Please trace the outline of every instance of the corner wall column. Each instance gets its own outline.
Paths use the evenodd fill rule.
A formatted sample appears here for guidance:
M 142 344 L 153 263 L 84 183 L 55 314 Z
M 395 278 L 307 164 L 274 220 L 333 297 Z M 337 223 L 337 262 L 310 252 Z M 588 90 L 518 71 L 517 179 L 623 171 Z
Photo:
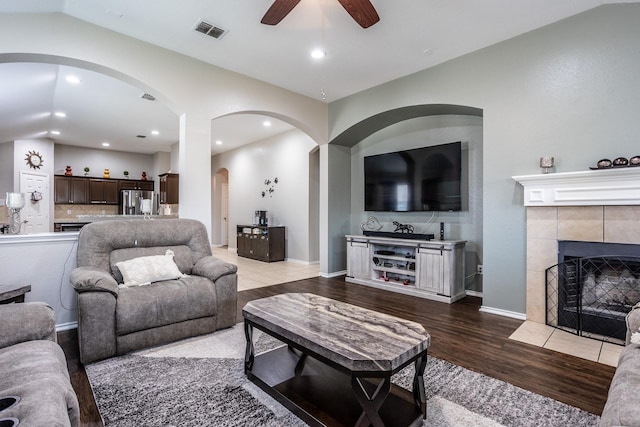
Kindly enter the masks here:
M 210 120 L 193 115 L 181 114 L 180 119 L 179 154 L 179 213 L 180 218 L 189 218 L 201 221 L 207 228 L 210 241 L 211 241 L 211 226 L 212 222 L 211 207 L 211 157 L 210 134 Z

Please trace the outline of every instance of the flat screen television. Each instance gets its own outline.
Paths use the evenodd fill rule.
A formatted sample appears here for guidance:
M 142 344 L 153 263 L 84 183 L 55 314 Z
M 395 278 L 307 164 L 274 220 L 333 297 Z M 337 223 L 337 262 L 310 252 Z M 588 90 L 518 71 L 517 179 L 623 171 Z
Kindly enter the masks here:
M 401 212 L 424 211 L 458 211 L 462 210 L 461 181 L 462 148 L 461 141 L 445 144 L 364 157 L 364 203 L 365 211 L 386 211 Z

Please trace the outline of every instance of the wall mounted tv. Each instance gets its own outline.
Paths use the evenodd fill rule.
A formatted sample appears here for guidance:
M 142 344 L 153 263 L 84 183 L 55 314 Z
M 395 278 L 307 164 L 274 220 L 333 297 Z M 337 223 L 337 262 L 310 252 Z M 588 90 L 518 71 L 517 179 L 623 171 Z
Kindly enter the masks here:
M 461 182 L 462 146 L 461 141 L 445 144 L 364 157 L 364 183 L 365 211 L 388 211 L 401 212 L 424 211 L 458 211 L 462 210 Z

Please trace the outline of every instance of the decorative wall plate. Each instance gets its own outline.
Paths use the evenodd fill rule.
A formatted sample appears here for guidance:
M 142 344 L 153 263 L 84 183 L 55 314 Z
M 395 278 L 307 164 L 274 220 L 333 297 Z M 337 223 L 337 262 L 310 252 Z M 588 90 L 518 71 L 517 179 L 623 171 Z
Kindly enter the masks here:
M 29 151 L 26 155 L 25 159 L 27 164 L 28 165 L 33 169 L 38 169 L 42 166 L 43 162 L 42 155 L 39 153 L 35 151 Z

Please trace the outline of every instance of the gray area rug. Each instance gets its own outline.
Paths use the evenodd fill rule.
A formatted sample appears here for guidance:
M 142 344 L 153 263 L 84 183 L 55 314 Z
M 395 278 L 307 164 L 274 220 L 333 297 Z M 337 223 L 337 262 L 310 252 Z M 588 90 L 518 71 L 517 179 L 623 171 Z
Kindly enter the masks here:
M 243 326 L 241 324 L 223 331 L 91 364 L 86 369 L 98 406 L 106 426 L 305 426 L 303 422 L 245 378 L 243 368 L 244 346 Z M 600 417 L 436 358 L 429 357 L 425 375 L 428 419 L 423 425 L 436 426 L 597 426 Z M 257 331 L 254 335 L 256 353 L 264 351 L 282 344 L 272 338 Z M 414 367 L 411 366 L 394 376 L 393 381 L 400 386 L 410 390 Z

